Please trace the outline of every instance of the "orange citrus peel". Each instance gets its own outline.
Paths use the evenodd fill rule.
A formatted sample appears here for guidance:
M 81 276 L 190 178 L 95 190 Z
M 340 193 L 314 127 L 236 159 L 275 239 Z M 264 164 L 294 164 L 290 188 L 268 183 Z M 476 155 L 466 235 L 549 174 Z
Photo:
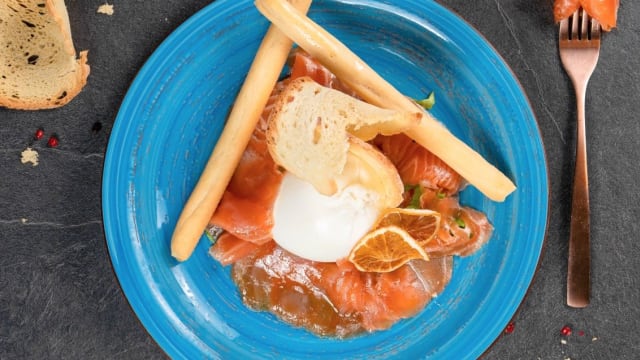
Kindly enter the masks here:
M 424 249 L 426 244 L 432 240 L 440 226 L 441 218 L 440 213 L 426 209 L 389 208 L 381 214 L 373 229 L 359 240 L 349 254 L 348 259 L 358 270 L 365 272 L 390 272 L 399 268 L 409 261 L 418 259 L 429 260 L 428 256 Z
M 359 270 L 365 272 L 390 272 L 397 269 L 406 263 L 411 260 L 419 259 L 428 260 L 428 256 L 425 251 L 408 232 L 399 227 L 393 225 L 376 229 L 368 233 L 356 243 L 349 256 L 349 261 Z

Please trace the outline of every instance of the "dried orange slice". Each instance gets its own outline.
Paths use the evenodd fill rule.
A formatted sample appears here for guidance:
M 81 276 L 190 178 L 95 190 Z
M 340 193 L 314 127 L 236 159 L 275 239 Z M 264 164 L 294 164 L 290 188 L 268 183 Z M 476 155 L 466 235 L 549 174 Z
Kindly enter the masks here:
M 381 214 L 374 228 L 375 229 L 393 225 L 401 228 L 410 234 L 420 246 L 424 248 L 428 242 L 432 240 L 440 226 L 441 218 L 441 213 L 427 209 L 393 208 L 389 208 Z
M 425 251 L 408 232 L 397 226 L 391 225 L 378 228 L 370 232 L 359 240 L 349 254 L 348 260 L 359 270 L 365 272 L 390 272 L 400 267 L 411 260 L 418 259 L 429 260 Z

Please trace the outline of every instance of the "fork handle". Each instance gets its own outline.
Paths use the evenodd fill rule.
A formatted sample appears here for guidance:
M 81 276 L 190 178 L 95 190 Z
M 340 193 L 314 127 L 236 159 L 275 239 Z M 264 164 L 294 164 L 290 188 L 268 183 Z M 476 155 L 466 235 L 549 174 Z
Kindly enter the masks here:
M 572 202 L 570 228 L 567 281 L 567 305 L 578 308 L 586 307 L 589 303 L 590 291 L 590 216 L 587 159 L 586 131 L 585 122 L 585 104 L 586 82 L 579 84 L 574 84 L 577 102 L 577 130 L 575 167 L 572 196 Z

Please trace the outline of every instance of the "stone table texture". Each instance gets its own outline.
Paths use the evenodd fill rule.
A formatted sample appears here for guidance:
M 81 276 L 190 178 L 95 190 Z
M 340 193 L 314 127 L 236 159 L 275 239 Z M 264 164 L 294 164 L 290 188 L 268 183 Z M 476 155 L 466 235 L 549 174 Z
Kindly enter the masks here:
M 0 336 L 0 359 L 160 359 L 166 357 L 136 318 L 123 295 L 111 267 L 102 226 L 101 201 L 101 177 L 106 145 L 120 104 L 134 76 L 156 47 L 180 24 L 210 2 L 205 0 L 113 1 L 115 13 L 110 16 L 95 12 L 105 0 L 66 0 L 76 49 L 88 49 L 91 72 L 86 88 L 70 103 L 60 109 L 30 112 L 0 109 Z M 640 359 L 640 224 L 640 170 L 640 124 L 638 99 L 640 84 L 640 1 L 621 1 L 618 29 L 604 37 L 599 64 L 591 79 L 587 96 L 588 132 L 592 219 L 592 303 L 586 309 L 573 309 L 565 306 L 566 260 L 575 132 L 575 103 L 573 89 L 560 64 L 556 46 L 557 29 L 552 20 L 552 0 L 443 0 L 439 1 L 465 19 L 490 41 L 519 78 L 537 117 L 547 153 L 550 180 L 551 206 L 544 254 L 528 294 L 513 320 L 513 331 L 500 336 L 483 357 L 489 359 Z M 20 163 L 20 156 L 40 126 L 45 130 L 45 139 L 33 145 L 41 153 L 38 167 Z M 59 136 L 59 147 L 46 148 L 46 140 L 53 132 Z M 570 337 L 563 337 L 559 334 L 565 324 L 574 330 Z

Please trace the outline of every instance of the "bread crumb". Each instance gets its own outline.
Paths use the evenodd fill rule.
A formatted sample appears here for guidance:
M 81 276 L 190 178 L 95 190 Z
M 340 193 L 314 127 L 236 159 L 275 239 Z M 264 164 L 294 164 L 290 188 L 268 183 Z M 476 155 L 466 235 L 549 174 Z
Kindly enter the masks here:
M 32 166 L 36 166 L 39 164 L 38 159 L 39 155 L 37 151 L 32 149 L 28 146 L 21 154 L 21 163 L 24 164 L 28 163 L 32 163 Z
M 598 338 L 594 336 L 593 338 L 592 336 L 592 342 L 594 342 L 598 340 Z
M 567 341 L 565 339 L 561 339 L 560 341 L 562 345 L 563 343 L 563 345 L 567 344 Z
M 113 4 L 110 4 L 106 3 L 104 4 L 99 6 L 97 10 L 97 13 L 108 15 L 110 16 L 114 14 L 114 8 Z

